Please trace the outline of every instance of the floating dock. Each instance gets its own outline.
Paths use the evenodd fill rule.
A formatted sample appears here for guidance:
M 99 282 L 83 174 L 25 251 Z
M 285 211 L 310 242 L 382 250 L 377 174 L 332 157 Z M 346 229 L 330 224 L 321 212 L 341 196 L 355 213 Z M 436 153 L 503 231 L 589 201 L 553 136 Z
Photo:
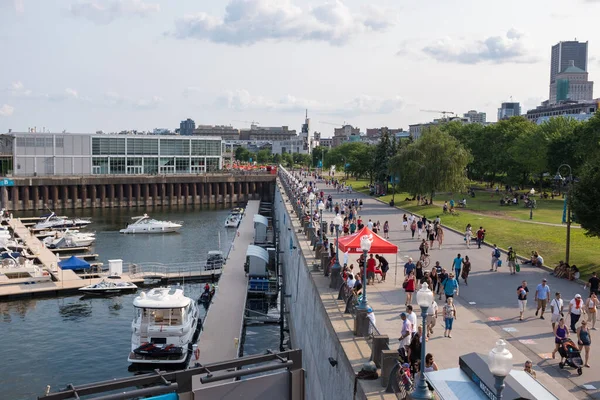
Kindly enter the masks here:
M 245 273 L 244 268 L 248 246 L 254 243 L 254 227 L 253 216 L 258 213 L 260 201 L 249 201 L 245 213 L 238 230 L 220 280 L 218 289 L 213 299 L 203 325 L 204 329 L 200 334 L 198 346 L 200 353 L 199 362 L 204 365 L 226 359 L 234 359 L 238 357 L 245 310 L 248 285 L 248 278 Z

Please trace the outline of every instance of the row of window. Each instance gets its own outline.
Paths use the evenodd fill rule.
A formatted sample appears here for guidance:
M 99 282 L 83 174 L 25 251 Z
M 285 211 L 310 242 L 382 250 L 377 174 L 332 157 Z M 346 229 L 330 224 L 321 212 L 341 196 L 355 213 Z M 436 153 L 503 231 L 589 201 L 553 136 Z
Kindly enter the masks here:
M 219 169 L 219 158 L 206 158 L 194 157 L 188 158 L 184 157 L 180 158 L 176 157 L 154 157 L 150 158 L 134 157 L 94 157 L 92 160 L 92 174 L 113 174 L 117 175 L 128 174 L 176 174 L 199 173 L 209 171 L 214 171 Z
M 46 147 L 53 148 L 53 137 L 17 137 L 16 142 L 18 147 Z M 56 148 L 64 148 L 64 138 L 56 138 Z
M 210 141 L 204 140 L 154 139 L 132 138 L 100 138 L 94 137 L 92 140 L 92 155 L 154 155 L 177 156 L 221 156 L 221 142 L 216 140 Z

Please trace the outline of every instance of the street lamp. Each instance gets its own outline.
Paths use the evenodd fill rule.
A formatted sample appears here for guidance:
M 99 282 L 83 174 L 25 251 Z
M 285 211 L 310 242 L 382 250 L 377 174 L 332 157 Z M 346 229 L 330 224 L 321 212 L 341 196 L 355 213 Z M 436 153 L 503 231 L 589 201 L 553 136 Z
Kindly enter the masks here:
M 311 192 L 308 197 L 310 204 L 310 226 L 312 229 L 313 225 L 313 216 L 312 207 L 316 196 L 315 195 L 313 192 Z M 305 189 L 306 191 L 306 188 Z
M 534 201 L 534 200 L 535 199 L 531 198 L 529 203 L 530 209 L 530 220 L 532 220 L 533 215 Z M 534 188 L 532 188 L 529 193 L 531 197 L 535 194 L 535 192 Z
M 570 249 L 570 240 L 571 218 L 571 200 L 573 180 L 572 173 L 572 169 L 570 165 L 566 164 L 563 164 L 558 167 L 557 173 L 554 179 L 557 184 L 562 184 L 566 178 L 561 177 L 560 170 L 562 167 L 566 167 L 569 169 L 568 188 L 567 195 L 565 199 L 567 211 L 566 214 L 567 233 L 566 240 L 566 252 L 565 261 L 568 265 L 569 261 Z
M 428 287 L 428 283 L 422 283 L 421 288 L 417 293 L 417 302 L 419 305 L 421 310 L 422 324 L 421 353 L 420 373 L 419 380 L 411 396 L 412 399 L 431 399 L 431 393 L 425 380 L 424 374 L 425 370 L 426 344 L 426 326 L 428 308 L 433 304 L 433 292 Z
M 338 244 L 339 236 L 339 231 L 343 221 L 342 217 L 338 214 L 333 218 L 333 223 L 335 227 L 336 235 L 336 247 L 335 262 L 332 268 L 330 284 L 330 288 L 338 290 L 343 282 L 343 279 L 341 273 L 341 269 L 342 267 L 339 261 L 339 242 Z
M 323 229 L 323 211 L 325 207 L 325 205 L 321 200 L 318 205 L 317 207 L 320 215 L 320 219 L 321 237 L 321 244 L 322 246 L 324 242 L 325 234 L 324 236 L 325 229 Z
M 504 381 L 509 374 L 512 368 L 512 364 L 513 356 L 506 347 L 507 343 L 503 339 L 499 339 L 496 343 L 496 347 L 491 350 L 488 357 L 489 370 L 493 374 L 495 381 L 496 396 L 498 400 L 502 399 L 502 392 L 505 386 Z
M 371 247 L 372 241 L 372 235 L 365 235 L 361 237 L 360 243 L 363 253 L 364 261 L 363 272 L 363 276 L 362 287 L 363 291 L 361 303 L 358 305 L 357 309 L 366 310 L 368 306 L 367 299 L 367 259 L 368 253 Z

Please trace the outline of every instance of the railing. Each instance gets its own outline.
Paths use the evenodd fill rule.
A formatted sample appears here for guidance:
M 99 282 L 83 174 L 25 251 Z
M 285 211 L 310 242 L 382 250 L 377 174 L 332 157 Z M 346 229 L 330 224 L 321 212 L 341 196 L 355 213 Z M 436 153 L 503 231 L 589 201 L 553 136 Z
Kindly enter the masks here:
M 216 263 L 212 265 L 206 261 L 194 262 L 174 264 L 150 263 L 130 264 L 126 266 L 128 272 L 130 277 L 135 278 L 143 277 L 144 278 L 185 278 L 187 277 L 192 278 L 200 276 L 210 276 L 213 274 L 220 274 L 222 271 L 222 263 Z

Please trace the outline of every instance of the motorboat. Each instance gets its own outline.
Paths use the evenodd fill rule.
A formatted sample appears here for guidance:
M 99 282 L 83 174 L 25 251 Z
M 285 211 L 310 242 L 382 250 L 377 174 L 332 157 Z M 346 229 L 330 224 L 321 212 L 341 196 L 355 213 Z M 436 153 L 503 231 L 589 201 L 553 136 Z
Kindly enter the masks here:
M 68 231 L 63 232 L 58 232 L 54 237 L 50 236 L 43 239 L 42 241 L 47 248 L 53 249 L 66 248 L 87 247 L 94 243 L 96 239 L 94 233 L 84 233 L 77 231 Z
M 79 218 L 71 219 L 55 216 L 57 215 L 53 212 L 48 215 L 41 221 L 35 224 L 33 227 L 34 230 L 58 229 L 81 228 L 91 224 L 91 220 L 87 219 L 81 219 Z
M 177 232 L 182 226 L 182 224 L 169 221 L 161 221 L 152 219 L 146 214 L 141 216 L 133 217 L 134 222 L 130 224 L 125 228 L 120 230 L 120 233 L 164 233 Z
M 41 267 L 34 264 L 32 260 L 28 260 L 20 256 L 14 257 L 12 256 L 19 254 L 17 253 L 5 257 L 3 256 L 0 265 L 0 285 L 13 284 L 33 284 L 41 282 L 48 282 L 52 279 L 48 271 L 46 271 Z
M 223 252 L 219 250 L 212 250 L 208 252 L 207 262 L 206 263 L 205 270 L 213 270 L 220 269 L 222 268 L 225 261 L 224 258 Z
M 231 227 L 235 228 L 239 227 L 242 218 L 240 214 L 232 214 L 227 217 L 227 218 L 225 222 L 225 227 Z
M 132 363 L 153 364 L 180 364 L 185 362 L 190 352 L 192 342 L 196 339 L 199 332 L 199 310 L 196 302 L 185 296 L 182 287 L 162 287 L 154 288 L 147 292 L 141 292 L 134 300 L 135 315 L 131 326 L 132 330 L 132 337 L 131 350 L 127 360 Z
M 139 287 L 131 282 L 119 281 L 113 281 L 108 279 L 104 279 L 97 283 L 86 286 L 79 289 L 80 292 L 91 295 L 109 295 L 135 291 L 139 288 Z
M 235 207 L 237 208 L 233 208 L 231 212 L 232 215 L 239 215 L 243 216 L 245 211 L 245 208 L 241 207 Z

